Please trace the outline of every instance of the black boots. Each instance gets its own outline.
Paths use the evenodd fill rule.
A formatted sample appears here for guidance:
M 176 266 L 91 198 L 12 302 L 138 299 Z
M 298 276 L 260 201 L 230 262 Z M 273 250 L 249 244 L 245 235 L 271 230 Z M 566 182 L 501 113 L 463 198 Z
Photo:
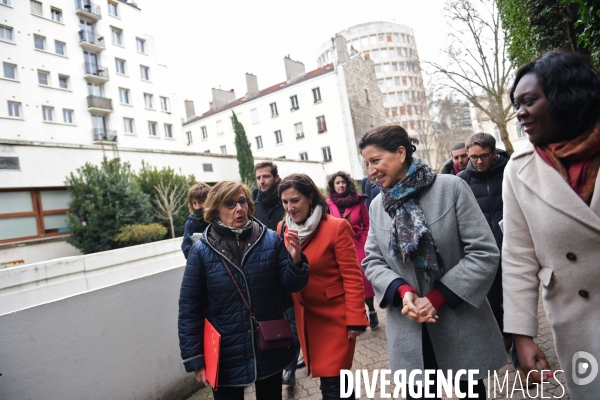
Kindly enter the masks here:
M 320 389 L 322 393 L 322 400 L 337 400 L 341 399 L 340 394 L 340 375 L 335 377 L 321 377 L 320 380 L 321 384 Z M 355 400 L 354 390 L 353 389 L 350 397 L 344 399 Z

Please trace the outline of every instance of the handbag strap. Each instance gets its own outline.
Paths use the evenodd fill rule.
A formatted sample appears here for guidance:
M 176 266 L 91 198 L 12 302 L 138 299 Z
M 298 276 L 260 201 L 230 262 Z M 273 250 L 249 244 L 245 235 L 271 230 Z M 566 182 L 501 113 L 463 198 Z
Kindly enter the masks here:
M 248 310 L 252 319 L 253 319 L 255 323 L 258 323 L 254 314 L 251 309 L 249 304 L 246 299 L 231 271 L 227 264 L 227 263 L 221 255 L 220 257 L 222 262 L 225 267 L 237 290 L 244 304 Z

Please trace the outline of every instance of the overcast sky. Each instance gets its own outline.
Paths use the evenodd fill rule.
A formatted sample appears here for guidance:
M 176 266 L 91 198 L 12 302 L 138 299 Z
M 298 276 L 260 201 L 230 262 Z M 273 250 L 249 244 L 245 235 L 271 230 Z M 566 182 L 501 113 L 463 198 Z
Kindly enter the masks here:
M 421 60 L 440 60 L 439 50 L 444 47 L 449 27 L 443 14 L 444 0 L 375 0 L 367 1 L 345 0 L 306 0 L 293 2 L 282 0 L 237 0 L 233 1 L 181 0 L 136 0 L 144 15 L 145 33 L 155 36 L 159 62 L 168 66 L 173 89 L 181 103 L 184 99 L 195 100 L 196 115 L 205 112 L 211 99 L 210 88 L 234 89 L 238 98 L 246 93 L 245 72 L 257 75 L 260 89 L 285 80 L 283 57 L 289 54 L 292 59 L 302 61 L 308 71 L 315 68 L 318 48 L 341 30 L 362 23 L 376 21 L 388 21 L 410 26 L 414 31 Z

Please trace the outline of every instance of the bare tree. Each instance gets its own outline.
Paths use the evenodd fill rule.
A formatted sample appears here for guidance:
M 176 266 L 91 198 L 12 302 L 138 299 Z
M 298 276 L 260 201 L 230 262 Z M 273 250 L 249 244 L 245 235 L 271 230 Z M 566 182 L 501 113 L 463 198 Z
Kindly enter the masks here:
M 449 47 L 443 51 L 449 59 L 447 66 L 434 62 L 425 62 L 432 66 L 442 86 L 457 92 L 463 96 L 491 121 L 498 126 L 500 137 L 504 144 L 506 151 L 512 154 L 513 148 L 507 128 L 507 122 L 514 118 L 514 110 L 506 95 L 512 72 L 499 15 L 495 1 L 477 0 L 447 0 L 445 10 L 452 23 Z
M 173 221 L 173 217 L 186 203 L 186 193 L 184 188 L 176 186 L 171 187 L 170 183 L 166 185 L 161 181 L 154 187 L 157 192 L 153 201 L 157 208 L 158 209 L 153 209 L 153 214 L 158 218 L 168 220 L 171 228 L 171 237 L 175 239 L 175 233 Z
M 429 103 L 432 127 L 437 145 L 437 149 L 438 165 L 442 164 L 448 160 L 451 156 L 451 150 L 454 145 L 460 142 L 465 142 L 466 138 L 473 134 L 473 130 L 469 107 L 467 101 L 460 101 L 449 95 L 441 99 L 434 100 Z

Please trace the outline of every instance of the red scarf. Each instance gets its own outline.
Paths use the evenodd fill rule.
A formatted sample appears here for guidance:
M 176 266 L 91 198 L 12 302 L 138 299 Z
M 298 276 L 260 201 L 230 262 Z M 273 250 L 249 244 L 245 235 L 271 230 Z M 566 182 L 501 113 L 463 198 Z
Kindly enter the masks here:
M 453 163 L 453 168 L 455 175 L 458 175 L 461 171 L 456 164 Z
M 347 209 L 355 205 L 364 200 L 367 196 L 363 194 L 353 194 L 346 192 L 342 194 L 334 193 L 330 193 L 329 197 L 334 204 L 339 208 Z
M 536 152 L 541 156 L 544 161 L 558 171 L 561 176 L 582 199 L 585 203 L 589 205 L 594 189 L 600 165 L 600 122 L 596 124 L 593 130 L 586 132 L 571 140 L 539 146 L 535 146 Z

